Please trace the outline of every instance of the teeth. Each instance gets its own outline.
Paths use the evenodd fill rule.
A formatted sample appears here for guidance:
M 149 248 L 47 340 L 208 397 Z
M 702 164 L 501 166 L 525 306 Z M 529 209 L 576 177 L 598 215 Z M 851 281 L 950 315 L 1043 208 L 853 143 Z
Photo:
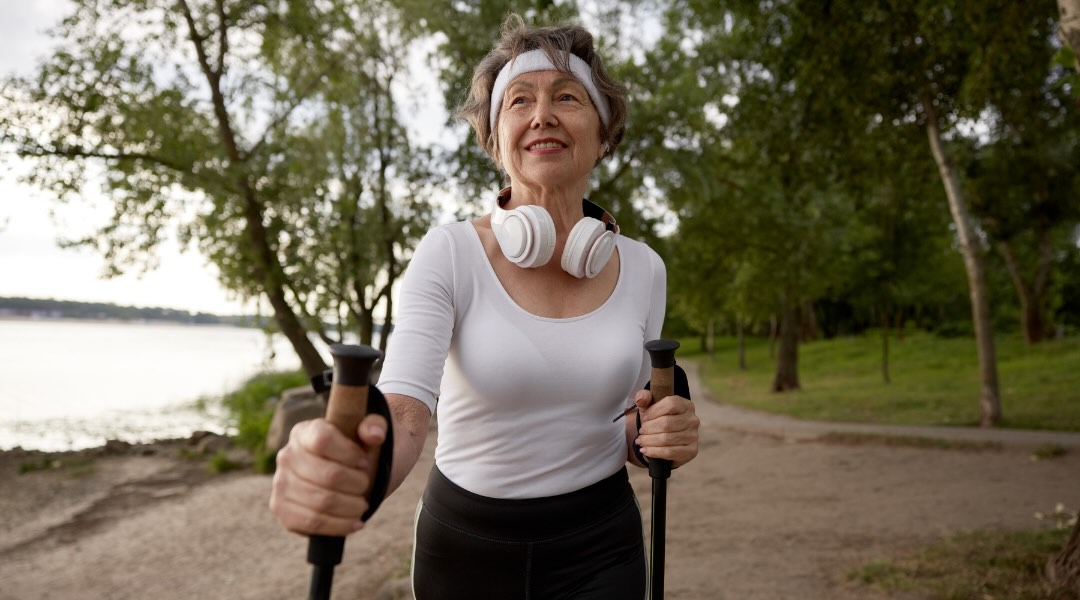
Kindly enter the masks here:
M 541 142 L 543 143 L 538 143 L 531 146 L 531 149 L 548 149 L 561 148 L 563 145 L 556 142 Z

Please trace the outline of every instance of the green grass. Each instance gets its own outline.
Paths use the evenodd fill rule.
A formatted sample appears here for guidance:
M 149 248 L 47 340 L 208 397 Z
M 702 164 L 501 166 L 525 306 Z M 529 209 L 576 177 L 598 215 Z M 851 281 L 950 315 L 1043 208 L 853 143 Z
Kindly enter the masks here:
M 885 384 L 882 377 L 880 333 L 874 332 L 861 336 L 799 344 L 799 374 L 802 390 L 781 394 L 769 392 L 775 369 L 775 360 L 769 357 L 768 339 L 746 338 L 747 371 L 738 370 L 736 339 L 717 338 L 715 357 L 711 360 L 701 352 L 699 340 L 685 340 L 679 355 L 699 359 L 703 383 L 717 400 L 759 410 L 819 420 L 892 424 L 969 426 L 978 424 L 980 386 L 975 343 L 971 338 L 941 338 L 922 332 L 908 333 L 902 341 L 890 336 L 889 383 Z M 1050 341 L 1028 347 L 1016 336 L 1000 336 L 996 341 L 1003 418 L 1002 427 L 1080 431 L 1080 338 Z
M 95 460 L 93 456 L 75 455 L 70 457 L 57 458 L 48 456 L 23 462 L 19 466 L 19 474 L 32 473 L 38 471 L 62 469 L 70 475 L 79 477 L 91 474 L 95 468 Z
M 917 591 L 927 593 L 933 600 L 961 600 L 988 598 L 1018 600 L 1064 600 L 1070 596 L 1056 594 L 1043 575 L 1047 558 L 1056 554 L 1062 548 L 1069 533 L 1068 529 L 1043 529 L 1034 531 L 979 531 L 963 533 L 896 560 L 869 564 L 849 574 L 849 578 L 878 587 L 892 593 Z
M 237 445 L 251 450 L 254 457 L 254 471 L 262 473 L 272 472 L 274 463 L 273 456 L 265 447 L 265 440 L 275 407 L 268 402 L 271 397 L 279 397 L 284 390 L 309 384 L 307 376 L 301 371 L 263 373 L 252 378 L 239 389 L 225 396 L 222 402 L 230 414 L 230 419 L 238 431 L 234 441 Z

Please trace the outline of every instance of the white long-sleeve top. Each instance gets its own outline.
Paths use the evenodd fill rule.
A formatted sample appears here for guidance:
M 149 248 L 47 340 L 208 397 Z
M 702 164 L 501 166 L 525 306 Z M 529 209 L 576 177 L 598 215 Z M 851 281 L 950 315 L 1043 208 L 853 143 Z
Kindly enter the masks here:
M 577 491 L 614 473 L 625 463 L 627 452 L 624 421 L 612 422 L 647 381 L 651 368 L 642 344 L 660 335 L 666 302 L 666 269 L 660 257 L 645 244 L 618 235 L 619 277 L 612 295 L 597 309 L 585 315 L 563 319 L 535 316 L 514 302 L 497 277 L 474 226 L 467 221 L 433 228 L 418 245 L 401 285 L 396 326 L 390 338 L 378 386 L 382 392 L 416 397 L 437 415 L 439 426 L 435 460 L 441 472 L 456 484 L 476 494 L 496 498 L 535 498 Z

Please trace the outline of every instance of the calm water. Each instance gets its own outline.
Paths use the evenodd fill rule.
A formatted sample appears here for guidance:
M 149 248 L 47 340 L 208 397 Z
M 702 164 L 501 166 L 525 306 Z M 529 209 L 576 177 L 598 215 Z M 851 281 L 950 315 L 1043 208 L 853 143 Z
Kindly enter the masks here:
M 260 330 L 230 327 L 103 322 L 0 320 L 0 450 L 20 446 L 27 449 L 62 450 L 99 446 L 107 439 L 138 441 L 185 436 L 198 429 L 227 432 L 226 416 L 213 401 L 206 410 L 197 408 L 196 399 L 218 397 L 238 387 L 247 378 L 268 367 L 276 369 L 298 368 L 299 363 L 287 342 L 280 334 L 271 338 Z

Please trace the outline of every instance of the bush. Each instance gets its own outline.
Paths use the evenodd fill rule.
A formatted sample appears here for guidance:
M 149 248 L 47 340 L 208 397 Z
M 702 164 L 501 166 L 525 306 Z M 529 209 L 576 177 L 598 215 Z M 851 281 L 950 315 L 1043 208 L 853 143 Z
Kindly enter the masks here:
M 257 375 L 246 382 L 240 389 L 225 396 L 222 403 L 229 412 L 231 423 L 236 429 L 235 441 L 237 445 L 249 449 L 255 457 L 255 471 L 260 472 L 271 472 L 273 467 L 273 458 L 264 445 L 274 410 L 274 406 L 270 399 L 279 397 L 284 390 L 309 384 L 307 376 L 301 371 L 268 372 Z

